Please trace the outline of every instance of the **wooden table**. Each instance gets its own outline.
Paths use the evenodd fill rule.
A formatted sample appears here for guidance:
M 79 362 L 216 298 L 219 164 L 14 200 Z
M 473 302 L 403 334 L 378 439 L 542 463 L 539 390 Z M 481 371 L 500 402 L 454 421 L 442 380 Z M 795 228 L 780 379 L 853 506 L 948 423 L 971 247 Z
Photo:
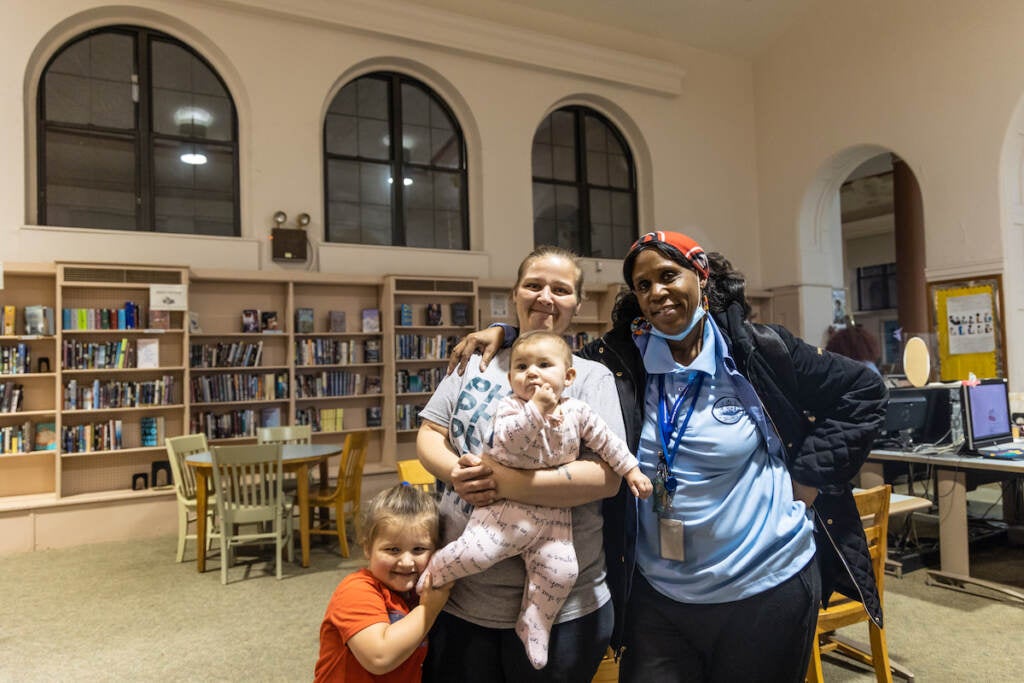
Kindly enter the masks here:
M 928 570 L 929 583 L 967 592 L 965 587 L 973 586 L 994 592 L 1016 601 L 1024 601 L 1024 593 L 1012 587 L 971 577 L 969 567 L 968 525 L 966 491 L 966 474 L 967 470 L 992 471 L 1024 476 L 1024 461 L 1010 461 L 963 456 L 950 453 L 935 453 L 874 450 L 861 470 L 860 487 L 867 488 L 883 483 L 882 463 L 886 461 L 925 464 L 935 467 L 937 472 L 937 494 L 939 510 L 939 534 L 940 570 Z
M 301 567 L 309 567 L 310 532 L 309 505 L 309 466 L 324 462 L 328 457 L 342 453 L 342 444 L 282 444 L 282 466 L 284 472 L 295 473 L 297 480 L 298 506 L 300 513 Z M 208 477 L 212 477 L 212 460 L 209 452 L 192 454 L 186 458 L 186 463 L 194 469 L 196 477 L 197 519 L 197 568 L 199 572 L 205 572 L 207 503 Z

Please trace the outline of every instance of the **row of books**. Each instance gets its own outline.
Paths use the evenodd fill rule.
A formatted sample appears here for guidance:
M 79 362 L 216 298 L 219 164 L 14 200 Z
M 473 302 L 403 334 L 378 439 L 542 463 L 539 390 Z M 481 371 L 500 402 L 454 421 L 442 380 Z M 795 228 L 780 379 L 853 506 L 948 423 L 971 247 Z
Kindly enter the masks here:
M 62 308 L 62 329 L 67 330 L 129 329 L 138 329 L 141 323 L 139 306 L 131 301 L 127 301 L 123 308 L 116 309 L 98 308 Z
M 0 413 L 9 413 L 20 412 L 23 398 L 23 385 L 11 381 L 0 383 Z
M 253 409 L 243 409 L 216 413 L 211 411 L 193 412 L 190 422 L 190 433 L 205 433 L 208 439 L 220 439 L 238 437 L 255 437 L 257 426 L 278 426 L 276 425 L 259 425 L 256 413 Z
M 300 307 L 295 310 L 295 332 L 301 334 L 310 334 L 315 332 L 315 312 L 313 308 Z M 326 329 L 330 332 L 346 332 L 346 315 L 345 311 L 331 310 L 328 314 Z
M 583 348 L 595 338 L 586 332 L 582 331 L 574 334 L 567 334 L 563 335 L 566 341 L 574 352 Z
M 20 425 L 11 425 L 0 428 L 0 454 L 7 455 L 52 450 L 56 450 L 55 427 L 55 422 L 43 422 L 35 423 L 27 421 Z
M 421 422 L 419 415 L 424 406 L 411 404 L 398 404 L 396 407 L 396 428 L 402 430 L 418 428 Z
M 262 355 L 263 340 L 256 342 L 225 342 L 213 344 L 190 344 L 189 362 L 190 368 L 250 367 L 259 367 Z
M 0 374 L 23 374 L 31 372 L 30 365 L 31 365 L 30 352 L 27 344 L 23 343 L 19 343 L 15 345 L 8 345 L 0 346 Z
M 411 372 L 407 370 L 396 370 L 396 393 L 432 392 L 446 375 L 446 369 L 438 367 L 422 369 L 416 372 Z
M 401 360 L 408 359 L 419 359 L 438 360 L 447 358 L 452 348 L 459 342 L 460 338 L 456 336 L 406 334 L 396 334 L 396 357 Z
M 129 342 L 127 338 L 123 338 L 119 341 L 101 342 L 86 342 L 75 340 L 64 340 L 62 344 L 62 367 L 66 369 L 115 369 L 136 367 L 136 354 L 135 345 Z
M 380 339 L 354 340 L 342 340 L 326 338 L 314 338 L 295 340 L 295 365 L 336 365 L 380 362 Z
M 65 410 L 87 410 L 134 407 L 153 405 L 169 405 L 174 403 L 175 387 L 176 381 L 172 375 L 165 375 L 158 379 L 137 381 L 118 381 L 110 380 L 103 382 L 97 379 L 81 384 L 74 378 L 65 384 L 63 392 L 63 406 Z
M 313 398 L 375 393 L 381 393 L 381 381 L 378 375 L 364 376 L 360 373 L 355 373 L 344 371 L 326 371 L 321 373 L 302 374 L 296 375 L 296 398 Z
M 450 306 L 450 325 L 457 326 L 469 326 L 469 304 L 462 302 L 452 302 Z M 425 307 L 425 318 L 420 324 L 431 326 L 439 326 L 444 324 L 441 303 L 428 303 Z M 411 304 L 404 303 L 398 305 L 396 311 L 396 324 L 400 326 L 411 326 L 417 324 Z
M 344 408 L 320 408 L 311 406 L 305 408 L 301 408 L 296 411 L 296 423 L 300 425 L 310 425 L 313 432 L 339 432 L 343 430 Z
M 283 372 L 258 374 L 254 373 L 227 373 L 194 377 L 190 380 L 191 398 L 192 402 L 230 402 L 234 401 L 283 399 L 288 397 L 288 372 Z
M 105 422 L 79 425 L 64 425 L 61 430 L 61 450 L 65 453 L 76 453 L 100 451 L 117 450 L 123 447 L 122 431 L 124 426 L 121 419 L 111 419 Z

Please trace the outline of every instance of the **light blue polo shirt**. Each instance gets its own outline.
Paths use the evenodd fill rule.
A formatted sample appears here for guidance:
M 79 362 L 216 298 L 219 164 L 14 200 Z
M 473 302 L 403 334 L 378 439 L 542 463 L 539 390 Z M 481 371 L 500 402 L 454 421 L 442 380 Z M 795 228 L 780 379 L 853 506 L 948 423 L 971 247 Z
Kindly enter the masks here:
M 763 408 L 750 383 L 736 371 L 725 341 L 712 318 L 707 316 L 701 352 L 688 368 L 675 362 L 665 340 L 651 335 L 638 340 L 648 377 L 645 399 L 645 418 L 638 455 L 643 472 L 653 479 L 661 445 L 658 433 L 659 376 L 664 376 L 669 406 L 685 388 L 693 372 L 705 374 L 697 401 L 671 468 L 679 484 L 669 516 L 684 522 L 684 561 L 664 560 L 660 555 L 658 516 L 653 509 L 653 497 L 639 502 L 638 564 L 645 578 L 659 592 L 676 601 L 688 603 L 721 603 L 743 599 L 774 587 L 799 572 L 814 557 L 813 522 L 803 502 L 793 500 L 791 480 L 781 454 L 781 442 L 765 419 Z M 675 421 L 676 431 L 690 408 L 688 398 Z M 679 436 L 674 429 L 671 444 Z

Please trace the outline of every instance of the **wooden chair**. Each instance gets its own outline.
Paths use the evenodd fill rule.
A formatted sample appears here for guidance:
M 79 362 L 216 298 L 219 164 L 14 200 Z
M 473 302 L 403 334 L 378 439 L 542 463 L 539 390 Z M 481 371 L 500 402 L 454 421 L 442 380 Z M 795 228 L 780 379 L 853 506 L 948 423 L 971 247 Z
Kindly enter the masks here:
M 619 664 L 614 658 L 614 653 L 612 649 L 608 648 L 605 655 L 602 659 L 591 683 L 617 683 L 619 679 Z
M 821 653 L 835 651 L 874 668 L 877 681 L 892 683 L 892 674 L 884 628 L 878 628 L 870 619 L 863 605 L 838 593 L 832 593 L 828 609 L 820 609 L 813 647 L 806 678 L 809 683 L 823 683 Z M 891 489 L 890 485 L 882 485 L 871 489 L 855 493 L 857 508 L 865 522 L 865 533 L 868 543 L 872 568 L 877 585 L 880 601 L 884 596 L 884 570 L 887 548 L 888 515 Z M 870 643 L 870 652 L 866 652 L 861 645 L 846 640 L 835 634 L 836 629 L 867 621 Z
M 312 427 L 308 425 L 291 425 L 287 426 L 261 427 L 257 429 L 257 444 L 309 444 L 312 440 Z M 294 495 L 297 489 L 297 485 L 293 474 L 285 473 L 284 492 Z M 310 469 L 310 476 L 311 488 L 315 485 L 313 477 L 313 469 Z M 326 465 L 322 465 L 322 478 L 326 477 Z
M 193 468 L 184 463 L 187 456 L 209 450 L 205 434 L 193 434 L 164 439 L 171 468 L 178 506 L 178 529 L 177 562 L 183 562 L 186 540 L 196 540 L 196 533 L 188 533 L 188 526 L 196 521 L 196 482 Z M 207 548 L 211 545 L 214 538 L 219 536 L 215 523 L 216 497 L 210 495 L 207 518 Z
M 397 468 L 398 478 L 400 482 L 405 482 L 424 491 L 433 495 L 436 491 L 436 479 L 421 463 L 418 459 L 409 459 L 396 462 Z
M 346 437 L 340 460 L 336 486 L 332 489 L 327 481 L 321 481 L 319 488 L 309 494 L 310 508 L 335 508 L 335 526 L 330 526 L 329 513 L 321 516 L 318 524 L 311 525 L 310 533 L 318 535 L 337 535 L 340 546 L 340 552 L 343 557 L 350 557 L 346 533 L 346 519 L 349 515 L 355 520 L 359 511 L 361 496 L 362 475 L 365 459 L 369 432 L 365 431 L 349 432 Z
M 276 577 L 282 579 L 282 553 L 286 549 L 289 561 L 293 561 L 291 505 L 283 493 L 283 474 L 280 444 L 256 445 L 214 446 L 211 451 L 214 488 L 217 495 L 217 507 L 222 527 L 220 538 L 221 554 L 221 582 L 226 585 L 228 569 L 232 562 L 232 549 L 243 544 L 271 541 L 275 543 Z M 242 527 L 256 525 L 254 530 L 242 531 Z

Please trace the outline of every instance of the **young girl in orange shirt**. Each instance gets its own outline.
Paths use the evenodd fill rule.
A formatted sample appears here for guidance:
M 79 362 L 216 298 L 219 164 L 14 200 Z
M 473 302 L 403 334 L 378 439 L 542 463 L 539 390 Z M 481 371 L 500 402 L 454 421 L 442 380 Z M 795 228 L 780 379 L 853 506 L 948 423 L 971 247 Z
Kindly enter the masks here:
M 315 669 L 315 682 L 377 682 L 408 683 L 421 681 L 421 666 L 427 651 L 427 633 L 447 600 L 451 585 L 435 588 L 429 584 L 418 597 L 415 590 L 416 584 L 439 541 L 439 526 L 436 502 L 428 494 L 407 485 L 400 485 L 381 492 L 371 500 L 360 539 L 370 566 L 346 576 L 336 589 L 329 603 L 320 629 L 320 654 Z

